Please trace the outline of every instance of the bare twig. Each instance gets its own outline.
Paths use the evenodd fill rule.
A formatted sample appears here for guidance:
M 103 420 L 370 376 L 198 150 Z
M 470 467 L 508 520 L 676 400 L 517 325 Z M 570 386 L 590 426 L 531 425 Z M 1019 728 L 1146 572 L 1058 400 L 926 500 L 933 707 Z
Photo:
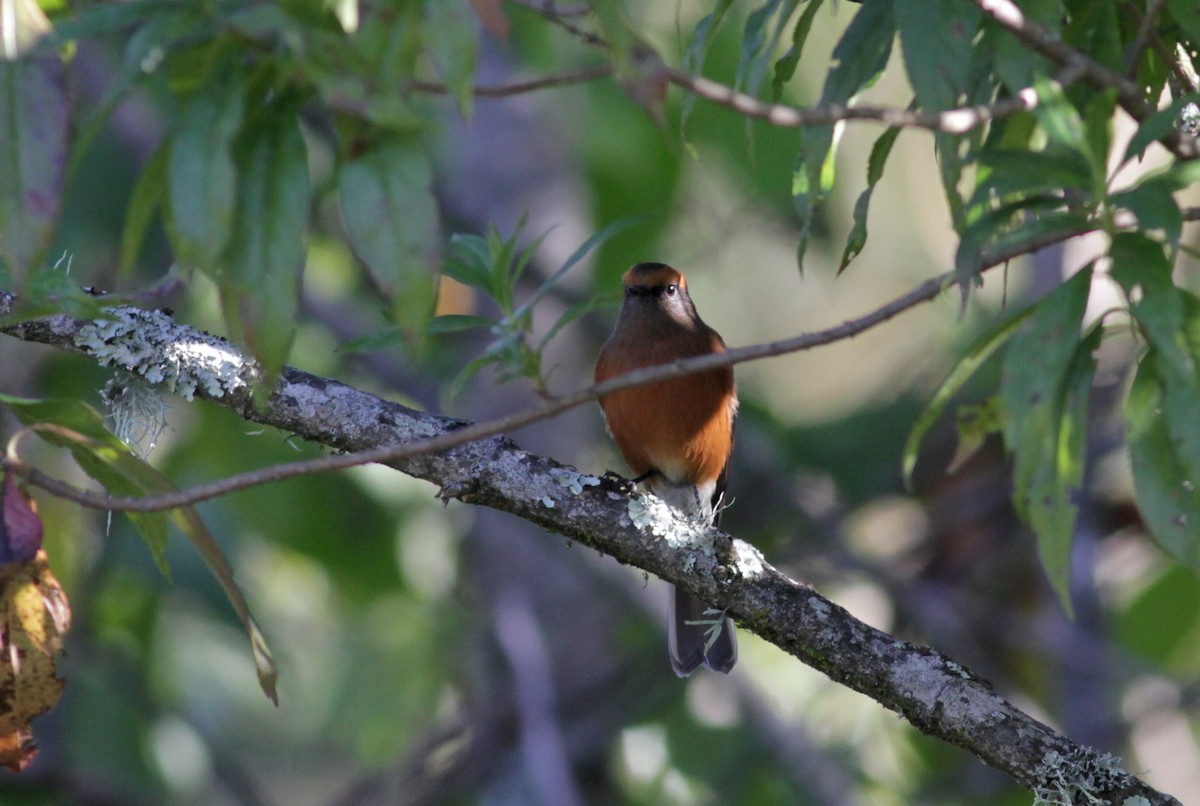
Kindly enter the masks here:
M 1135 80 L 1138 63 L 1149 44 L 1154 33 L 1154 27 L 1157 19 L 1166 5 L 1166 0 L 1150 0 L 1145 13 L 1141 18 L 1136 36 L 1127 56 L 1125 75 L 1129 80 Z M 1125 3 L 1135 13 L 1139 13 L 1133 3 Z
M 611 76 L 613 72 L 611 65 L 599 65 L 570 72 L 506 85 L 492 86 L 477 86 L 473 88 L 473 93 L 476 97 L 487 98 L 507 97 L 543 89 L 579 84 Z M 418 92 L 433 94 L 447 94 L 449 90 L 444 84 L 424 81 L 413 81 L 408 84 L 409 89 Z
M 1013 96 L 991 105 L 978 105 L 939 112 L 930 112 L 892 107 L 830 105 L 807 108 L 765 103 L 754 97 L 707 78 L 671 68 L 664 68 L 668 81 L 711 101 L 730 108 L 745 116 L 763 120 L 778 127 L 794 127 L 833 123 L 845 120 L 873 120 L 892 126 L 926 129 L 954 134 L 961 134 L 990 121 L 1002 118 L 1020 111 L 1034 109 L 1038 100 L 1033 88 L 1025 88 Z M 1083 65 L 1073 64 L 1065 68 L 1057 79 L 1064 86 L 1073 83 L 1084 75 Z
M 10 457 L 2 462 L 12 472 L 51 493 L 90 507 L 116 511 L 158 511 L 192 504 L 241 490 L 302 475 L 338 470 L 375 462 L 390 464 L 422 455 L 438 453 L 470 442 L 524 427 L 621 389 L 759 359 L 803 351 L 851 338 L 930 299 L 956 283 L 953 270 L 922 282 L 918 287 L 861 317 L 830 328 L 777 341 L 752 345 L 630 372 L 537 405 L 529 409 L 482 423 L 462 424 L 430 438 L 373 447 L 350 454 L 327 456 L 259 469 L 174 493 L 147 497 L 115 497 L 74 487 Z M 1073 229 L 1047 235 L 982 255 L 981 271 L 1092 230 L 1084 224 Z M 50 338 L 40 338 L 26 321 L 3 329 L 23 339 L 49 341 L 78 350 L 68 334 L 72 320 L 61 317 Z

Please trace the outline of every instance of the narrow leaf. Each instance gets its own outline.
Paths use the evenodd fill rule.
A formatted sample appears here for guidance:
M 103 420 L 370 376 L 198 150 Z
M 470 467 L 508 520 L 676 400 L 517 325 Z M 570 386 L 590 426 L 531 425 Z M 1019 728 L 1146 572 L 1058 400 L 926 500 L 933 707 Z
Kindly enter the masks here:
M 0 60 L 0 258 L 18 282 L 41 260 L 53 234 L 61 206 L 68 152 L 68 106 L 63 64 L 56 53 L 39 52 L 15 61 Z
M 304 263 L 310 189 L 306 151 L 293 104 L 281 98 L 265 104 L 245 121 L 244 129 L 234 145 L 239 187 L 232 235 L 218 277 L 224 314 L 231 331 L 238 334 L 264 367 L 268 378 L 273 378 L 285 360 L 292 341 L 298 305 L 299 276 Z
M 477 46 L 473 14 L 466 0 L 439 0 L 424 4 L 424 31 L 435 67 L 464 118 L 469 119 L 472 111 L 473 84 L 477 55 Z
M 969 347 L 963 357 L 941 384 L 916 421 L 907 439 L 903 452 L 902 476 L 907 489 L 912 490 L 912 477 L 922 440 L 939 418 L 950 401 L 966 384 L 995 351 L 1005 344 L 1017 329 L 1037 307 L 1031 306 L 1012 317 L 995 330 L 984 335 Z
M 861 251 L 867 239 L 867 221 L 871 198 L 876 185 L 882 177 L 884 166 L 900 131 L 900 127 L 890 127 L 877 140 L 872 148 L 868 163 L 867 179 L 868 185 L 862 192 L 856 202 L 853 213 L 853 224 L 846 243 L 838 270 L 839 275 Z
M 167 174 L 172 225 L 168 229 L 175 251 L 183 261 L 196 263 L 210 277 L 219 277 L 221 259 L 232 234 L 237 196 L 237 169 L 232 151 L 233 142 L 242 125 L 246 100 L 242 72 L 231 65 L 213 72 L 205 86 L 190 100 L 179 119 L 170 142 Z

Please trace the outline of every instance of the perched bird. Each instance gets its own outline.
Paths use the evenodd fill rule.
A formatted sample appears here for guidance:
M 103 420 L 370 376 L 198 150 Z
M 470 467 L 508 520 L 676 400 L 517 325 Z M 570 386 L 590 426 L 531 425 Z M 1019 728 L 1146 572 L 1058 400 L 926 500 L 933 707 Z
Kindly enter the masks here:
M 683 514 L 716 524 L 733 444 L 733 425 L 738 404 L 732 368 L 722 368 L 618 391 L 599 399 L 606 425 L 636 480 Z M 633 370 L 726 350 L 721 336 L 701 320 L 690 297 L 683 274 L 663 263 L 639 263 L 623 274 L 624 302 L 615 328 L 600 352 L 594 376 L 597 383 Z M 673 669 L 681 678 L 702 665 L 726 674 L 735 665 L 737 652 L 732 621 L 683 590 L 672 590 L 668 648 Z

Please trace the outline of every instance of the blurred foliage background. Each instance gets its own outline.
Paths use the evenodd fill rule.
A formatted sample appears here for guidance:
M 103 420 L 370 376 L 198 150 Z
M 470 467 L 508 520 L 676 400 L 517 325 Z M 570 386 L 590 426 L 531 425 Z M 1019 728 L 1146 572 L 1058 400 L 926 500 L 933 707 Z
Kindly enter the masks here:
M 435 501 L 433 487 L 376 466 L 240 492 L 198 507 L 228 553 L 281 668 L 279 709 L 260 694 L 242 633 L 217 584 L 184 541 L 172 540 L 167 580 L 127 521 L 40 495 L 49 556 L 74 605 L 61 705 L 35 723 L 41 754 L 24 774 L 0 773 L 3 804 L 721 803 L 1022 804 L 1032 797 L 1006 778 L 744 632 L 735 673 L 676 680 L 665 659 L 665 587 L 505 514 Z M 487 99 L 470 91 L 594 65 L 607 57 L 569 29 L 595 30 L 591 16 L 568 13 L 558 25 L 526 3 L 135 2 L 42 4 L 69 54 L 64 93 L 76 139 L 47 264 L 67 258 L 73 282 L 124 291 L 156 287 L 179 260 L 180 278 L 149 304 L 170 305 L 179 320 L 238 338 L 223 316 L 218 266 L 230 253 L 209 248 L 190 222 L 149 215 L 156 203 L 183 209 L 190 189 L 147 174 L 173 131 L 221 121 L 188 109 L 192 94 L 239 81 L 273 101 L 281 77 L 316 90 L 296 99 L 302 139 L 307 165 L 303 275 L 297 310 L 274 313 L 295 323 L 294 343 L 258 345 L 268 357 L 429 410 L 477 420 L 516 410 L 538 399 L 527 379 L 501 384 L 490 365 L 448 390 L 493 336 L 479 329 L 422 334 L 435 274 L 388 273 L 370 252 L 386 234 L 360 232 L 371 187 L 354 187 L 343 166 L 360 159 L 401 162 L 417 179 L 393 195 L 396 248 L 434 265 L 490 228 L 522 249 L 541 238 L 513 294 L 518 307 L 601 227 L 644 215 L 600 244 L 540 297 L 527 323 L 538 338 L 571 312 L 540 358 L 550 394 L 582 387 L 615 316 L 619 274 L 637 260 L 667 261 L 685 271 L 700 313 L 734 346 L 782 338 L 860 316 L 954 264 L 957 241 L 928 131 L 902 131 L 872 203 L 869 240 L 851 268 L 837 273 L 871 146 L 885 127 L 868 121 L 845 128 L 837 181 L 813 226 L 802 273 L 792 179 L 799 136 L 694 98 L 684 137 L 679 126 L 685 95 L 673 89 L 653 115 L 611 78 Z M 1089 236 L 995 270 L 963 310 L 953 292 L 849 341 L 738 367 L 742 405 L 725 527 L 874 626 L 939 649 L 992 681 L 1004 696 L 1081 743 L 1119 754 L 1155 786 L 1183 798 L 1200 790 L 1200 582 L 1149 542 L 1136 512 L 1117 401 L 1128 381 L 1132 341 L 1106 340 L 1089 413 L 1087 467 L 1072 555 L 1074 620 L 1067 619 L 1038 562 L 1035 540 L 1012 511 L 1010 465 L 995 434 L 947 473 L 958 444 L 949 414 L 926 437 L 911 495 L 901 485 L 902 448 L 915 419 L 967 344 L 1104 250 Z M 207 404 L 169 399 L 166 430 L 150 460 L 181 487 L 321 452 Z M 4 393 L 98 401 L 109 372 L 79 358 L 9 339 L 0 341 Z M 592 405 L 513 434 L 522 446 L 595 473 L 624 470 Z M 860 6 L 837 1 L 820 10 L 784 102 L 808 106 L 819 99 L 833 48 Z M 709 3 L 626 3 L 630 27 L 671 64 L 681 59 Z M 733 83 L 752 5 L 718 3 L 730 16 L 710 41 L 705 74 Z M 437 314 L 498 317 L 504 304 L 446 276 L 437 281 Z M 863 101 L 904 107 L 910 95 L 898 47 Z M 62 453 L 45 447 L 25 458 L 81 484 L 85 480 Z M 993 361 L 959 397 L 982 402 L 998 381 Z M 424 93 L 408 84 L 414 74 L 450 90 Z M 1180 282 L 1195 288 L 1193 260 L 1181 258 Z M 1114 138 L 1128 140 L 1136 127 L 1118 116 Z M 147 227 L 131 235 L 129 218 L 145 211 Z M 437 205 L 416 193 L 427 175 Z M 222 58 L 233 76 L 210 79 Z M 1153 149 L 1138 171 L 1163 163 Z M 246 147 L 238 171 L 255 166 Z

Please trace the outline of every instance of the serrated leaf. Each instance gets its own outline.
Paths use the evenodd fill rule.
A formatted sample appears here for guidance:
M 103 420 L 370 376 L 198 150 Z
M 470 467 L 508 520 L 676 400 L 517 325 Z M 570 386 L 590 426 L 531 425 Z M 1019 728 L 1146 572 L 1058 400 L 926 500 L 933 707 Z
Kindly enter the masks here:
M 424 150 L 414 138 L 386 136 L 340 166 L 338 174 L 339 204 L 344 225 L 355 253 L 366 265 L 378 287 L 391 302 L 398 325 L 412 332 L 421 332 L 433 310 L 437 267 L 440 260 L 441 232 L 437 205 L 432 192 L 432 170 Z
M 838 270 L 839 275 L 861 251 L 867 239 L 867 222 L 871 197 L 876 185 L 882 177 L 884 166 L 900 131 L 900 127 L 890 127 L 876 141 L 872 148 L 868 162 L 867 185 L 858 198 L 853 211 L 853 221 Z
M 1091 192 L 1093 178 L 1090 166 L 1075 152 L 1060 150 L 1038 152 L 1001 150 L 987 152 L 981 156 L 980 166 L 984 174 L 967 206 L 971 209 L 986 204 L 992 197 L 1003 200 L 1019 197 L 1029 197 L 1053 193 L 1070 188 Z
M 167 174 L 171 217 L 168 231 L 175 251 L 183 261 L 196 264 L 210 277 L 219 278 L 222 258 L 232 235 L 237 197 L 237 170 L 232 149 L 234 141 L 242 126 L 246 101 L 243 73 L 230 63 L 223 68 L 213 71 L 208 81 L 184 108 L 170 140 Z
M 308 212 L 311 192 L 305 144 L 299 128 L 295 105 L 283 98 L 265 103 L 248 117 L 234 147 L 238 178 L 238 197 L 233 229 L 218 277 L 223 311 L 231 332 L 236 333 L 261 363 L 268 379 L 267 388 L 284 363 L 292 341 L 298 306 L 299 278 L 304 262 Z
M 1083 341 L 1078 337 L 1089 293 L 1092 269 L 1089 265 L 1038 302 L 1027 326 L 1011 338 L 1004 357 L 1000 394 L 1006 448 L 1014 456 L 1013 501 L 1019 516 L 1035 530 L 1045 570 L 1069 615 L 1071 608 L 1069 593 L 1069 548 L 1077 512 L 1069 497 L 1082 477 L 1082 418 L 1094 366 L 1091 355 L 1100 336 L 1098 327 Z
M 0 60 L 0 260 L 7 265 L 13 279 L 18 283 L 42 258 L 51 240 L 61 207 L 68 153 L 68 106 L 63 65 L 57 54 L 41 52 L 29 55 L 17 61 Z
M 940 416 L 953 397 L 957 394 L 991 356 L 1010 339 L 1017 329 L 1037 307 L 1031 306 L 1012 317 L 995 330 L 985 334 L 970 346 L 951 372 L 941 384 L 914 424 L 903 450 L 902 475 L 906 489 L 912 490 L 912 478 L 921 442 Z
M 477 55 L 477 45 L 473 15 L 466 0 L 439 0 L 424 4 L 424 31 L 434 65 L 457 105 L 462 116 L 466 119 L 471 118 L 473 95 L 473 84 Z

